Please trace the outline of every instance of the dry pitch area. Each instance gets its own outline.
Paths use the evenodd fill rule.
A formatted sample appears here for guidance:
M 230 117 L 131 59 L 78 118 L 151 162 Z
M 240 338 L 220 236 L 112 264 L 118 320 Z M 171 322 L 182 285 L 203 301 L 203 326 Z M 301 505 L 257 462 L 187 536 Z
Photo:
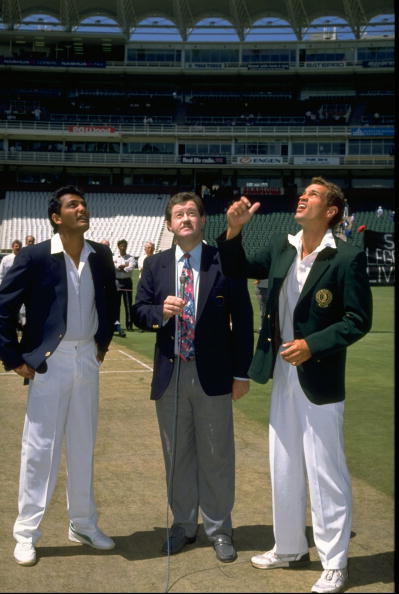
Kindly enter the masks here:
M 310 550 L 312 563 L 309 569 L 298 571 L 279 569 L 266 572 L 252 568 L 248 559 L 254 554 L 272 547 L 271 502 L 268 472 L 266 431 L 236 410 L 235 417 L 237 472 L 236 501 L 233 517 L 238 558 L 233 564 L 218 563 L 201 527 L 197 542 L 169 560 L 160 553 L 166 525 L 172 519 L 167 513 L 164 471 L 154 405 L 149 399 L 152 362 L 113 344 L 101 371 L 101 402 L 95 466 L 95 485 L 100 527 L 116 540 L 117 546 L 113 551 L 102 552 L 68 541 L 65 489 L 65 467 L 62 463 L 55 493 L 48 512 L 41 525 L 43 535 L 37 546 L 38 562 L 34 567 L 19 567 L 13 559 L 12 526 L 16 516 L 20 444 L 27 389 L 14 373 L 0 374 L 1 418 L 0 563 L 0 592 L 18 593 L 27 592 L 59 593 L 64 592 L 246 592 L 309 592 L 322 570 L 313 545 Z M 394 501 L 354 478 L 353 483 L 354 513 L 350 555 L 350 582 L 347 592 L 359 593 L 394 592 Z M 309 538 L 312 543 L 309 517 Z

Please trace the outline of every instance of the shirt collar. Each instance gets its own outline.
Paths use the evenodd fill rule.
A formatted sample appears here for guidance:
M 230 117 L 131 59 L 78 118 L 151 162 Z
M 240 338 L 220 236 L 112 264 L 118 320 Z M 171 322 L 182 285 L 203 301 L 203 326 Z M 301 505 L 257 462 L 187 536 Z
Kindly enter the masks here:
M 336 250 L 336 245 L 332 230 L 328 228 L 319 245 L 315 249 L 312 253 L 318 253 L 327 247 L 335 248 Z M 302 245 L 303 230 L 301 229 L 298 233 L 294 235 L 288 234 L 288 242 L 296 248 L 298 255 L 301 255 Z
M 55 233 L 51 238 L 51 254 L 55 254 L 65 252 L 63 244 L 59 233 Z M 81 254 L 81 258 L 87 258 L 88 254 L 95 252 L 94 248 L 84 239 L 84 243 L 83 248 Z
M 200 265 L 202 250 L 202 242 L 196 245 L 190 252 L 183 251 L 179 245 L 176 245 L 176 261 L 182 260 L 185 253 L 190 253 L 191 258 L 190 259 L 191 266 L 199 270 Z

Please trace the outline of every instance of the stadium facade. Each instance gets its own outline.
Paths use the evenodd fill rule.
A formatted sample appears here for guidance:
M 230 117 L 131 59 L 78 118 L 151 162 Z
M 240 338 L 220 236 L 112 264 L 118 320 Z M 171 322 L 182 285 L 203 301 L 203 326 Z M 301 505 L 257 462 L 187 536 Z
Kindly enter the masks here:
M 65 183 L 74 183 L 89 191 L 172 193 L 177 189 L 194 189 L 204 194 L 230 196 L 242 192 L 269 200 L 275 209 L 289 209 L 298 190 L 315 174 L 322 174 L 342 185 L 355 210 L 378 207 L 393 208 L 394 146 L 394 37 L 375 28 L 366 29 L 377 15 L 394 13 L 392 2 L 346 0 L 340 4 L 329 0 L 279 3 L 243 0 L 202 2 L 200 7 L 190 0 L 167 2 L 139 1 L 97 2 L 95 11 L 89 1 L 73 2 L 40 2 L 40 11 L 52 16 L 53 22 L 41 24 L 30 15 L 35 14 L 35 4 L 27 0 L 2 2 L 0 29 L 0 71 L 3 81 L 0 92 L 0 185 L 2 192 L 20 189 L 48 191 Z M 190 42 L 190 32 L 200 17 L 215 15 L 228 19 L 236 35 L 236 41 L 220 41 L 208 35 L 206 42 Z M 182 41 L 135 41 L 132 32 L 147 15 L 170 19 Z M 268 15 L 279 16 L 290 24 L 295 40 L 247 41 L 251 25 Z M 334 14 L 347 24 L 332 27 L 320 26 L 318 32 L 309 33 L 313 17 Z M 99 19 L 95 27 L 83 27 L 84 17 L 104 14 L 117 25 L 111 31 Z M 265 38 L 276 25 L 261 26 Z M 339 26 L 351 34 L 341 36 Z

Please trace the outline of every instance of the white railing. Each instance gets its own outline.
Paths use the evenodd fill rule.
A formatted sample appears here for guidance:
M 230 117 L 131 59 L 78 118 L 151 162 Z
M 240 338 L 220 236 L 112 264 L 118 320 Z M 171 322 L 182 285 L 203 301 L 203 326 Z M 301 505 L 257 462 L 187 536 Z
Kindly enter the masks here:
M 20 151 L 16 152 L 0 151 L 0 163 L 11 164 L 15 163 L 22 164 L 36 164 L 48 163 L 54 165 L 73 164 L 78 166 L 97 165 L 112 165 L 129 166 L 136 165 L 153 167 L 164 166 L 193 167 L 193 162 L 184 163 L 181 156 L 172 155 L 132 154 L 83 153 L 43 152 Z M 260 157 L 252 162 L 239 159 L 245 156 L 217 155 L 224 159 L 223 164 L 238 167 L 273 167 L 285 165 L 299 167 L 295 160 L 298 156 L 277 156 L 278 162 L 266 156 L 262 161 Z M 358 156 L 354 155 L 342 156 L 331 156 L 331 165 L 338 166 L 387 166 L 392 167 L 394 163 L 394 157 L 386 155 L 370 156 Z M 329 166 L 329 157 L 324 157 L 307 155 L 305 161 L 301 163 L 300 167 Z M 221 168 L 220 162 L 211 163 L 212 157 L 202 156 L 195 164 L 196 166 L 213 167 Z
M 352 126 L 334 125 L 336 126 L 292 125 L 243 126 L 237 125 L 201 125 L 153 124 L 149 125 L 116 123 L 116 124 L 105 123 L 81 124 L 77 118 L 76 123 L 8 120 L 0 120 L 0 130 L 7 130 L 10 134 L 25 131 L 34 132 L 36 137 L 40 132 L 47 136 L 59 135 L 60 132 L 68 134 L 69 138 L 85 137 L 86 140 L 93 137 L 109 140 L 117 139 L 123 134 L 139 136 L 207 136 L 243 137 L 264 136 L 331 136 L 350 135 Z

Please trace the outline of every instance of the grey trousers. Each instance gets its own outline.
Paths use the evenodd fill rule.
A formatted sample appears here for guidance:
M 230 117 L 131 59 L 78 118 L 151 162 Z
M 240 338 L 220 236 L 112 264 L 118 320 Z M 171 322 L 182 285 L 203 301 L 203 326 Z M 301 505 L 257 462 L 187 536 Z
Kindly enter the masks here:
M 231 511 L 234 503 L 235 477 L 235 464 L 234 435 L 231 394 L 208 396 L 202 389 L 198 377 L 195 360 L 187 362 L 176 360 L 172 377 L 169 386 L 161 398 L 155 402 L 164 456 L 168 494 L 168 500 L 174 516 L 174 523 L 183 527 L 188 537 L 196 535 L 198 524 L 198 513 L 200 509 L 206 535 L 211 540 L 218 534 L 232 535 Z

